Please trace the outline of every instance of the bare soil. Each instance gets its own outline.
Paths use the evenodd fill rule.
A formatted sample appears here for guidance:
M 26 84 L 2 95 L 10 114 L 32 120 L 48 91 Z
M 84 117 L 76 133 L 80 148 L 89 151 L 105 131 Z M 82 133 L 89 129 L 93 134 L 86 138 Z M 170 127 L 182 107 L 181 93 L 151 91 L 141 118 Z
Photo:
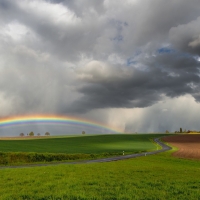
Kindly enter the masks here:
M 191 135 L 187 134 L 189 135 L 182 135 L 170 136 L 163 138 L 163 142 L 164 141 L 172 145 L 173 146 L 178 148 L 178 151 L 175 152 L 171 155 L 181 158 L 186 158 L 199 159 L 200 161 L 200 134 Z

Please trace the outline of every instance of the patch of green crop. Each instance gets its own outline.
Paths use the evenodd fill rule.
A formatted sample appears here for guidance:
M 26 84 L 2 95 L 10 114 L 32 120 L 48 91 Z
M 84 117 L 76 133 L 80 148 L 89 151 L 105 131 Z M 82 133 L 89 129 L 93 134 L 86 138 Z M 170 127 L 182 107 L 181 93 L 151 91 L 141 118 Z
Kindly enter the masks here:
M 36 200 L 45 200 L 49 199 L 56 200 L 61 199 L 104 200 L 111 200 L 115 199 L 124 200 L 142 199 L 147 200 L 187 200 L 196 200 L 200 199 L 200 162 L 193 160 L 187 160 L 171 157 L 170 152 L 160 154 L 120 161 L 115 162 L 86 164 L 70 165 L 63 165 L 42 167 L 11 169 L 0 169 L 0 188 L 1 200 L 19 200 L 23 199 Z
M 71 154 L 78 153 L 92 153 L 96 154 L 108 152 L 109 153 L 118 153 L 124 151 L 127 153 L 129 152 L 133 153 L 134 152 L 148 151 L 154 149 L 155 149 L 155 145 L 149 139 L 162 136 L 165 134 L 140 134 L 136 135 L 132 134 L 114 134 L 112 135 L 99 135 L 76 137 L 69 137 L 55 138 L 43 139 L 21 140 L 0 140 L 0 152 L 26 152 L 49 153 L 67 153 Z

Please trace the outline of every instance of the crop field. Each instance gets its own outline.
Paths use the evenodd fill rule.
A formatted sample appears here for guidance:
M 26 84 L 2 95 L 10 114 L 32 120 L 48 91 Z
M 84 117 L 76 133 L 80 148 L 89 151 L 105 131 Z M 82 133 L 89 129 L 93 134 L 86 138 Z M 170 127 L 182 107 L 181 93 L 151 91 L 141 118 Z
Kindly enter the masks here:
M 20 140 L 0 140 L 0 152 L 26 152 L 49 153 L 103 153 L 108 152 L 112 153 L 124 151 L 128 153 L 133 152 L 147 151 L 150 150 L 155 149 L 155 145 L 149 139 L 165 135 L 163 134 L 136 134 L 138 135 L 130 134 L 114 134 L 112 135 L 96 135 L 73 137 L 65 137 L 38 139 L 24 140 L 23 138 Z

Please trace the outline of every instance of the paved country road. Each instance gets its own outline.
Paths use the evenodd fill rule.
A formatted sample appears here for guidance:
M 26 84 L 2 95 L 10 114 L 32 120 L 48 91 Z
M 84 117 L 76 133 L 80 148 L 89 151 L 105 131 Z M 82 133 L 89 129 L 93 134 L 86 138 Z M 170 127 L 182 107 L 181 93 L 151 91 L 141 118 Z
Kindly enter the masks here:
M 156 154 L 158 153 L 167 151 L 172 149 L 171 147 L 165 144 L 160 141 L 160 138 L 155 138 L 154 141 L 155 142 L 162 147 L 162 149 L 149 152 L 140 153 L 127 155 L 120 156 L 108 158 L 97 159 L 93 160 L 80 161 L 72 162 L 67 162 L 53 163 L 35 164 L 30 165 L 16 166 L 6 166 L 0 167 L 0 169 L 15 168 L 24 168 L 33 167 L 46 166 L 50 166 L 62 164 L 79 164 L 94 163 L 109 162 L 113 161 L 117 161 L 127 159 L 138 157 L 151 155 Z

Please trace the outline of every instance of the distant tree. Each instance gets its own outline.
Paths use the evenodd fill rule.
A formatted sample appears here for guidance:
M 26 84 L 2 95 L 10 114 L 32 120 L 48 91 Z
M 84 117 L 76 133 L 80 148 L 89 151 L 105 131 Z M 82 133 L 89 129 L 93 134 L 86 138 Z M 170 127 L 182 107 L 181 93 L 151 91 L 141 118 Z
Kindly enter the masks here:
M 34 132 L 30 132 L 29 135 L 30 136 L 34 136 Z
M 182 133 L 182 128 L 180 128 L 180 133 Z
M 38 133 L 37 136 L 40 136 L 40 133 Z
M 24 133 L 20 133 L 20 136 L 23 137 L 24 135 Z
M 166 133 L 169 133 L 168 129 L 167 131 L 166 129 Z
M 82 131 L 83 136 L 85 133 L 85 131 Z
M 50 134 L 51 133 L 47 132 L 46 131 L 45 136 L 49 136 Z

